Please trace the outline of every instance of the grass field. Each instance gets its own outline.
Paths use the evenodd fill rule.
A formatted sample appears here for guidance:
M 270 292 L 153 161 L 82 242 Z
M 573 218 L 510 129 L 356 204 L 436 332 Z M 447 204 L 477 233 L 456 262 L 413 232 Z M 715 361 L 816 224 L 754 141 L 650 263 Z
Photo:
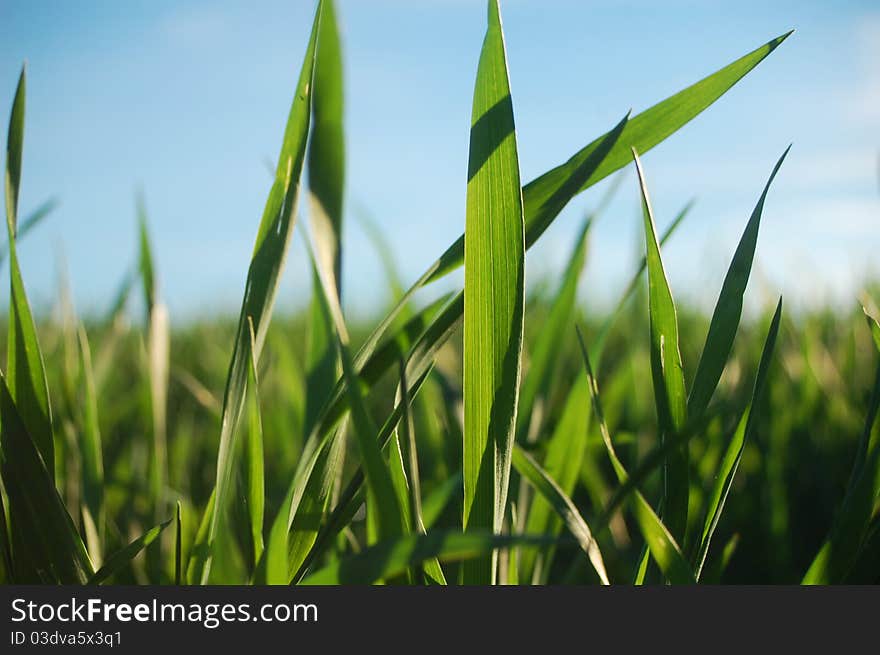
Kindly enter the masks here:
M 390 306 L 374 307 L 372 320 L 347 324 L 340 298 L 345 149 L 342 53 L 333 2 L 321 0 L 305 52 L 263 217 L 252 217 L 256 240 L 239 316 L 172 326 L 159 289 L 175 283 L 154 269 L 146 211 L 140 208 L 140 255 L 104 316 L 77 317 L 64 284 L 53 315 L 32 316 L 14 242 L 51 215 L 51 207 L 17 217 L 25 138 L 26 75 L 23 70 L 10 114 L 5 183 L 8 246 L 3 254 L 10 276 L 5 364 L 0 389 L 1 581 L 22 583 L 430 584 L 757 583 L 875 583 L 880 581 L 880 443 L 875 421 L 880 399 L 880 333 L 871 283 L 849 312 L 822 308 L 789 316 L 781 299 L 752 298 L 749 282 L 765 203 L 788 152 L 766 166 L 767 187 L 754 190 L 755 212 L 742 218 L 742 233 L 711 316 L 676 302 L 663 265 L 663 244 L 688 228 L 689 206 L 676 217 L 655 217 L 650 202 L 650 171 L 639 157 L 699 115 L 788 38 L 784 34 L 640 114 L 628 116 L 563 163 L 532 181 L 521 180 L 499 4 L 492 0 L 474 88 L 463 234 L 408 290 L 385 251 Z M 606 215 L 597 196 L 560 279 L 528 286 L 525 255 L 572 198 L 619 170 L 636 168 L 639 187 L 610 192 L 641 194 L 644 259 L 615 308 L 600 315 L 585 313 L 577 294 L 595 222 L 628 218 Z M 276 292 L 292 237 L 306 240 L 313 265 L 311 305 L 297 314 L 272 316 Z M 422 305 L 413 300 L 418 291 L 463 265 L 464 289 Z M 743 318 L 744 297 L 764 306 L 755 318 Z M 133 296 L 143 297 L 144 315 L 129 310 Z

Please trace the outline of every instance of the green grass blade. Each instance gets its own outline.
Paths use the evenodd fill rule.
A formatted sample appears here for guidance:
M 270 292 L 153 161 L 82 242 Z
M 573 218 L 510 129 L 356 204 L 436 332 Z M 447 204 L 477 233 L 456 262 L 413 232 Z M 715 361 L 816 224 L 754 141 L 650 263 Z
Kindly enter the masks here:
M 524 227 L 516 139 L 499 2 L 490 0 L 488 27 L 479 62 L 474 95 L 468 173 L 466 230 L 464 318 L 464 406 L 465 418 L 463 463 L 464 479 L 463 529 L 489 529 L 499 534 L 505 511 L 520 378 L 524 309 Z M 492 584 L 496 577 L 496 562 L 486 558 L 463 565 L 462 581 L 471 584 Z
M 175 519 L 175 565 L 174 584 L 179 586 L 183 583 L 182 572 L 182 529 L 181 504 L 179 499 L 176 504 Z
M 84 505 L 83 512 L 88 548 L 91 560 L 95 566 L 102 566 L 102 546 L 105 529 L 104 486 L 104 472 L 101 436 L 99 427 L 97 397 L 90 347 L 84 327 L 79 325 L 78 336 L 84 395 L 83 423 L 79 431 L 79 445 L 82 462 L 82 480 Z
M 44 460 L 27 430 L 9 391 L 4 377 L 0 376 L 0 473 L 8 500 L 7 506 L 12 550 L 13 579 L 17 583 L 82 584 L 92 575 L 93 569 L 85 547 L 55 487 Z
M 209 573 L 206 569 L 208 560 L 210 555 L 209 538 L 211 522 L 214 514 L 216 488 L 209 499 L 199 524 L 193 544 L 190 550 L 187 564 L 186 577 L 186 583 L 192 585 L 200 584 L 205 579 Z
M 634 516 L 646 542 L 648 550 L 667 579 L 674 584 L 689 584 L 695 582 L 694 574 L 674 537 L 638 490 L 634 490 L 631 503 Z M 594 413 L 598 422 L 602 439 L 620 484 L 625 484 L 629 477 L 615 451 L 604 417 L 598 387 L 583 339 L 578 329 L 578 335 L 587 373 L 588 382 Z M 644 564 L 640 564 L 638 578 L 644 579 Z
M 423 535 L 408 535 L 374 545 L 349 558 L 335 562 L 304 578 L 301 585 L 365 585 L 372 584 L 381 579 L 391 578 L 402 574 L 409 568 L 433 557 L 445 562 L 466 561 L 478 557 L 483 557 L 500 548 L 545 546 L 556 541 L 544 538 L 522 535 L 498 535 L 482 532 L 467 533 L 436 531 Z
M 742 235 L 728 270 L 711 320 L 709 329 L 688 400 L 688 411 L 691 416 L 699 416 L 705 411 L 717 386 L 731 351 L 741 318 L 744 295 L 751 271 L 764 204 L 771 185 L 791 146 L 789 146 L 778 160 L 770 176 Z
M 699 547 L 694 563 L 697 579 L 699 579 L 707 556 L 711 540 L 721 516 L 746 444 L 754 428 L 754 416 L 765 389 L 770 363 L 774 352 L 782 311 L 782 298 L 778 303 L 765 341 L 751 398 L 722 459 L 709 500 Z
M 642 257 L 639 266 L 634 274 L 617 304 L 610 314 L 606 317 L 593 341 L 590 349 L 591 361 L 599 368 L 605 345 L 612 328 L 622 314 L 629 300 L 637 289 L 642 276 L 647 266 L 646 257 Z M 664 246 L 691 211 L 695 201 L 691 200 L 682 208 L 660 237 L 660 247 Z
M 256 361 L 252 356 L 248 382 L 248 424 L 246 457 L 247 463 L 247 496 L 254 561 L 255 566 L 261 557 L 264 546 L 263 533 L 265 498 L 263 432 Z M 252 323 L 249 323 L 252 345 L 255 338 Z
M 7 371 L 6 384 L 27 430 L 39 450 L 51 479 L 55 476 L 52 416 L 44 363 L 19 266 L 16 247 L 17 212 L 24 132 L 26 86 L 26 73 L 23 67 L 18 83 L 9 123 L 6 159 L 5 190 L 8 243 L 10 262 L 10 298 L 7 352 Z
M 334 4 L 331 0 L 325 0 L 316 53 L 312 110 L 312 130 L 307 153 L 310 211 L 316 250 L 329 259 L 337 295 L 341 296 L 341 249 L 345 164 L 345 152 L 343 122 L 344 103 L 341 48 Z M 307 341 L 307 360 L 308 368 L 305 433 L 309 434 L 340 373 L 333 333 L 333 325 L 319 288 L 320 280 L 315 276 L 313 280 L 313 292 Z
M 563 490 L 521 446 L 515 445 L 512 458 L 513 464 L 519 474 L 525 477 L 546 502 L 550 504 L 564 522 L 588 558 L 603 584 L 610 584 L 601 553 L 588 525 L 570 498 Z
M 636 165 L 641 193 L 646 243 L 646 258 L 648 274 L 650 329 L 651 339 L 651 366 L 656 408 L 660 426 L 661 440 L 673 436 L 683 428 L 687 420 L 687 399 L 679 345 L 679 329 L 675 306 L 661 257 L 655 222 L 642 167 L 637 153 L 634 149 L 632 153 Z M 683 445 L 681 449 L 670 454 L 664 468 L 664 503 L 667 527 L 678 542 L 683 542 L 687 523 L 689 488 L 689 479 L 687 446 Z
M 101 584 L 130 563 L 145 548 L 156 540 L 173 519 L 169 519 L 155 526 L 120 550 L 109 556 L 105 564 L 89 579 L 88 584 L 93 585 Z
M 561 353 L 559 345 L 563 340 L 566 331 L 570 326 L 579 281 L 586 260 L 589 231 L 592 223 L 592 216 L 588 216 L 576 241 L 563 276 L 563 281 L 552 302 L 550 311 L 534 344 L 528 366 L 524 376 L 520 398 L 517 420 L 517 441 L 523 444 L 528 433 L 534 404 L 540 392 L 546 393 L 553 375 L 554 367 Z
M 220 520 L 228 497 L 234 463 L 236 426 L 245 400 L 245 390 L 251 356 L 258 360 L 270 321 L 279 278 L 290 242 L 295 216 L 310 119 L 310 106 L 315 64 L 315 54 L 323 4 L 319 3 L 287 123 L 275 177 L 261 221 L 247 279 L 233 352 L 224 393 L 215 492 L 215 508 L 211 519 L 208 540 L 209 553 L 213 550 Z M 255 336 L 255 352 L 251 353 L 248 318 L 253 321 Z M 210 574 L 210 555 L 203 568 L 202 582 L 206 583 Z

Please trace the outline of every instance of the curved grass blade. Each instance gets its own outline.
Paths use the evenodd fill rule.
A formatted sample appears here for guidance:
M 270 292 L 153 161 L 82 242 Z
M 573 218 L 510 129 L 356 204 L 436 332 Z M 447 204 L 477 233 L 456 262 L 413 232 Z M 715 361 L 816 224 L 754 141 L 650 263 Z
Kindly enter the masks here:
M 236 426 L 244 404 L 246 383 L 251 356 L 258 361 L 271 317 L 279 277 L 285 261 L 295 218 L 310 118 L 310 105 L 314 74 L 316 45 L 324 2 L 319 2 L 298 83 L 288 119 L 274 180 L 261 221 L 247 279 L 233 352 L 224 393 L 215 490 L 215 506 L 211 517 L 208 538 L 208 558 L 203 568 L 201 582 L 206 583 L 210 574 L 211 556 L 229 491 L 234 463 Z M 255 352 L 251 353 L 248 318 L 253 321 L 255 336 Z
M 694 574 L 674 537 L 644 498 L 640 491 L 636 489 L 632 496 L 632 507 L 634 516 L 644 537 L 649 551 L 663 573 L 673 584 L 691 584 L 695 582 Z M 625 484 L 629 477 L 616 453 L 604 418 L 597 384 L 586 347 L 579 329 L 578 336 L 585 364 L 594 413 L 598 422 L 601 436 L 620 484 Z M 643 574 L 640 567 L 639 577 L 643 578 Z
M 155 526 L 120 550 L 109 556 L 106 562 L 89 580 L 87 584 L 98 585 L 104 582 L 131 562 L 142 550 L 155 541 L 166 527 L 172 523 L 173 519 L 169 519 Z
M 381 579 L 391 578 L 402 574 L 409 568 L 432 557 L 444 562 L 465 561 L 478 557 L 485 557 L 500 548 L 519 547 L 539 547 L 554 543 L 558 540 L 525 535 L 499 535 L 477 532 L 466 533 L 436 531 L 423 535 L 408 535 L 374 545 L 349 558 L 335 562 L 304 578 L 301 585 L 370 585 Z
M 546 502 L 550 504 L 564 522 L 588 558 L 603 584 L 609 584 L 609 580 L 599 548 L 588 525 L 570 498 L 561 488 L 521 446 L 515 445 L 513 451 L 512 462 L 518 473 L 528 480 Z
M 569 393 L 558 422 L 548 442 L 543 465 L 545 471 L 558 485 L 564 494 L 570 496 L 574 490 L 584 459 L 590 415 L 590 401 L 584 375 L 580 373 Z M 539 495 L 530 504 L 525 524 L 525 532 L 531 534 L 558 534 L 563 524 L 556 514 L 553 505 Z M 549 569 L 554 552 L 552 547 L 541 551 L 527 550 L 520 554 L 520 565 L 523 581 L 535 584 Z
M 17 213 L 24 132 L 26 84 L 26 72 L 23 66 L 18 82 L 9 123 L 6 158 L 5 191 L 8 243 L 10 262 L 10 297 L 7 352 L 7 387 L 29 434 L 34 441 L 46 466 L 50 479 L 54 480 L 55 473 L 52 416 L 44 363 L 18 262 L 16 247 Z
M 12 579 L 19 584 L 31 583 L 54 584 L 82 584 L 92 575 L 93 569 L 85 547 L 55 487 L 44 460 L 27 430 L 9 391 L 4 377 L 0 374 L 0 473 L 8 501 L 9 532 L 12 554 Z
M 741 318 L 744 295 L 751 271 L 764 204 L 771 184 L 791 147 L 790 145 L 778 160 L 754 209 L 740 240 L 726 275 L 711 321 L 688 400 L 688 411 L 691 416 L 700 416 L 708 405 L 721 377 L 731 351 Z
M 488 529 L 500 534 L 505 511 L 520 377 L 524 311 L 524 226 L 515 130 L 499 4 L 497 0 L 489 0 L 488 26 L 480 57 L 474 93 L 467 189 L 464 318 L 464 447 L 463 455 L 464 487 L 463 530 Z M 462 568 L 462 580 L 469 584 L 492 584 L 496 578 L 495 558 L 466 562 Z
M 651 347 L 651 364 L 655 401 L 661 434 L 661 441 L 681 431 L 687 420 L 687 399 L 679 345 L 679 330 L 675 306 L 662 261 L 654 217 L 640 160 L 634 148 L 632 154 L 637 170 L 642 200 L 648 276 Z M 679 541 L 683 542 L 687 525 L 689 479 L 687 446 L 683 445 L 681 449 L 670 454 L 664 467 L 664 502 L 666 522 L 672 535 Z
M 721 516 L 746 444 L 754 428 L 754 414 L 763 394 L 779 328 L 782 311 L 782 298 L 778 303 L 765 341 L 751 398 L 722 459 L 710 497 L 699 546 L 694 563 L 698 581 L 704 566 L 711 540 Z

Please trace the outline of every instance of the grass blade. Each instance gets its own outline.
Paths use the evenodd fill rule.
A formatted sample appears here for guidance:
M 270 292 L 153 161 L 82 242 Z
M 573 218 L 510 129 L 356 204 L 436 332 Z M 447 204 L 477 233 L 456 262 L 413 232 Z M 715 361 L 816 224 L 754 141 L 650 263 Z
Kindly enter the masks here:
M 145 548 L 156 540 L 173 519 L 169 519 L 155 526 L 120 550 L 109 556 L 105 564 L 89 579 L 88 584 L 93 585 L 98 585 L 104 582 L 127 565 Z
M 22 68 L 12 108 L 8 129 L 5 186 L 8 243 L 10 262 L 10 298 L 7 352 L 7 371 L 6 384 L 27 430 L 37 447 L 44 462 L 50 478 L 54 480 L 55 470 L 52 416 L 44 363 L 18 262 L 16 246 L 17 212 L 24 132 L 26 84 L 26 70 Z
M 464 317 L 464 493 L 463 526 L 466 531 L 488 529 L 500 534 L 506 505 L 520 374 L 524 309 L 524 227 L 516 139 L 499 5 L 497 0 L 490 0 L 488 26 L 479 62 L 473 105 L 467 192 Z M 486 558 L 464 564 L 461 579 L 468 584 L 492 584 L 497 576 L 495 560 Z
M 252 355 L 248 381 L 248 424 L 246 457 L 247 461 L 247 500 L 249 513 L 254 562 L 255 566 L 261 557 L 264 546 L 263 539 L 263 532 L 265 497 L 263 434 L 259 387 L 256 362 L 253 355 L 255 349 L 251 348 Z M 250 336 L 253 344 L 255 339 L 253 324 L 249 321 Z
M 651 364 L 655 401 L 660 427 L 661 441 L 678 433 L 684 426 L 687 420 L 687 399 L 679 345 L 679 329 L 675 306 L 661 258 L 654 217 L 640 160 L 634 148 L 632 153 L 636 166 L 642 199 L 648 276 L 651 347 Z M 678 541 L 683 542 L 687 525 L 689 480 L 687 444 L 670 454 L 664 467 L 664 503 L 667 524 L 671 533 Z
M 564 522 L 588 557 L 600 580 L 604 584 L 609 584 L 609 580 L 599 548 L 588 525 L 570 498 L 552 478 L 540 466 L 529 454 L 518 445 L 515 445 L 512 460 L 514 466 L 521 476 L 527 479 L 540 494 L 543 499 L 550 504 Z
M 335 562 L 303 579 L 301 585 L 331 585 L 335 584 L 364 585 L 372 584 L 381 579 L 391 578 L 400 575 L 409 568 L 433 557 L 445 562 L 466 561 L 478 557 L 484 557 L 500 548 L 518 547 L 537 547 L 555 543 L 552 539 L 522 535 L 498 535 L 476 532 L 466 533 L 436 531 L 423 535 L 408 535 L 374 545 L 349 558 Z
M 699 416 L 705 411 L 717 386 L 731 351 L 741 318 L 744 295 L 751 271 L 764 204 L 771 185 L 791 146 L 789 146 L 778 160 L 742 235 L 728 270 L 711 320 L 709 329 L 688 400 L 688 411 L 691 416 Z
M 651 555 L 657 563 L 665 577 L 674 584 L 690 584 L 695 582 L 694 574 L 674 537 L 638 490 L 634 490 L 632 497 L 633 512 Z M 594 413 L 598 422 L 601 436 L 620 484 L 625 484 L 629 477 L 615 451 L 604 417 L 598 387 L 583 339 L 578 329 L 578 335 L 587 373 L 589 387 Z M 645 577 L 641 565 L 637 579 Z
M 181 504 L 179 499 L 176 504 L 175 521 L 175 569 L 174 584 L 178 586 L 182 584 L 182 531 Z
M 722 459 L 709 500 L 699 547 L 694 564 L 698 580 L 704 566 L 711 540 L 721 516 L 746 444 L 754 428 L 754 414 L 763 395 L 770 364 L 775 347 L 782 311 L 782 298 L 778 303 L 765 341 L 751 398 Z
M 245 389 L 251 357 L 258 361 L 271 317 L 279 276 L 283 267 L 293 228 L 310 119 L 310 105 L 314 74 L 316 46 L 323 6 L 319 1 L 309 42 L 288 119 L 274 180 L 261 221 L 250 266 L 224 395 L 215 491 L 215 505 L 210 522 L 208 545 L 209 556 L 202 571 L 201 583 L 207 583 L 210 573 L 211 558 L 220 520 L 228 497 L 234 463 L 236 426 L 245 400 Z M 255 352 L 251 353 L 248 318 L 253 322 L 255 337 Z
M 80 444 L 80 452 L 82 460 L 83 512 L 88 548 L 91 560 L 95 566 L 101 566 L 102 558 L 101 548 L 105 532 L 104 483 L 104 473 L 101 436 L 98 421 L 97 396 L 90 348 L 84 327 L 80 325 L 78 331 L 81 369 L 83 374 L 84 402 L 84 410 L 83 423 L 79 430 Z
M 56 209 L 59 203 L 54 197 L 45 202 L 36 209 L 26 216 L 24 220 L 18 222 L 16 233 L 16 240 L 19 241 L 42 222 L 48 216 Z M 8 247 L 0 247 L 0 265 L 4 262 L 8 254 Z

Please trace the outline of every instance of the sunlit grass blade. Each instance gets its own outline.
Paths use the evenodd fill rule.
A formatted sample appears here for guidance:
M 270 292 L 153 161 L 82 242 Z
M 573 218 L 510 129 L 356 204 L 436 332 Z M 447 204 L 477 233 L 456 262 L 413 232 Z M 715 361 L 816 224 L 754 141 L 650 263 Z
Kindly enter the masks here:
M 234 464 L 236 426 L 245 402 L 245 389 L 251 358 L 258 360 L 270 321 L 280 274 L 284 265 L 295 218 L 310 118 L 311 93 L 313 86 L 316 46 L 324 3 L 319 2 L 286 127 L 274 180 L 261 221 L 249 269 L 224 396 L 215 490 L 215 506 L 211 517 L 208 538 L 208 550 L 212 551 L 229 492 Z M 202 572 L 201 582 L 206 584 L 210 576 L 210 554 Z M 254 323 L 255 346 L 252 351 L 248 325 L 248 318 Z
M 661 440 L 673 436 L 683 428 L 687 420 L 687 399 L 679 343 L 679 328 L 675 305 L 661 257 L 655 222 L 644 175 L 638 154 L 634 148 L 632 154 L 638 175 L 642 200 L 648 277 L 651 348 L 651 367 L 656 408 L 660 427 Z M 664 467 L 664 511 L 665 523 L 676 540 L 683 543 L 687 524 L 689 489 L 689 466 L 687 445 L 683 445 L 681 449 L 670 454 Z
M 8 501 L 7 507 L 12 555 L 12 578 L 16 583 L 73 584 L 83 583 L 92 575 L 93 569 L 85 547 L 55 487 L 44 460 L 27 430 L 8 389 L 5 378 L 0 375 L 0 473 Z
M 498 0 L 490 0 L 488 26 L 480 57 L 474 95 L 468 173 L 466 229 L 464 319 L 464 446 L 463 455 L 464 489 L 463 526 L 466 531 L 489 529 L 499 534 L 505 511 L 520 377 L 524 311 L 524 228 L 515 129 Z M 471 584 L 492 584 L 496 578 L 494 558 L 485 558 L 462 565 L 462 581 Z
M 157 539 L 165 528 L 175 519 L 169 519 L 155 526 L 120 550 L 115 552 L 108 557 L 105 563 L 87 582 L 91 585 L 98 585 L 104 582 L 131 563 L 138 554 Z
M 91 560 L 94 565 L 100 567 L 102 563 L 102 548 L 105 532 L 104 473 L 102 444 L 98 420 L 98 405 L 90 347 L 84 327 L 80 324 L 78 332 L 83 391 L 83 422 L 79 430 L 79 439 L 80 455 L 82 460 L 83 514 L 87 544 Z
M 849 484 L 843 502 L 836 515 L 830 531 L 803 578 L 802 584 L 830 584 L 843 582 L 856 560 L 865 540 L 874 512 L 875 504 L 880 493 L 880 440 L 874 432 L 874 427 L 880 407 L 880 365 L 878 365 L 865 422 Z M 865 311 L 872 338 L 880 352 L 880 325 Z
M 149 385 L 150 418 L 152 426 L 152 437 L 150 471 L 150 487 L 155 516 L 159 516 L 164 512 L 163 499 L 167 476 L 167 413 L 170 347 L 170 328 L 167 308 L 160 299 L 157 277 L 147 225 L 147 213 L 144 195 L 139 194 L 137 200 L 137 211 L 139 227 L 139 268 L 146 312 L 147 352 L 147 366 Z
M 631 503 L 634 516 L 645 540 L 650 553 L 667 579 L 674 584 L 689 584 L 695 582 L 694 574 L 674 537 L 638 490 L 634 490 Z M 579 329 L 578 336 L 587 373 L 587 381 L 592 401 L 594 414 L 598 423 L 602 439 L 620 484 L 627 483 L 628 475 L 619 458 L 613 445 L 603 413 L 597 382 L 595 378 L 587 349 Z M 642 565 L 637 578 L 644 578 Z
M 342 298 L 341 281 L 341 248 L 345 168 L 345 152 L 343 118 L 344 103 L 341 46 L 334 4 L 331 0 L 324 1 L 315 62 L 311 134 L 307 154 L 310 217 L 315 248 L 319 257 L 327 258 L 337 294 Z M 313 276 L 313 291 L 307 337 L 307 368 L 305 433 L 309 435 L 340 373 L 333 333 L 333 324 L 321 295 L 319 278 Z
M 754 429 L 755 416 L 766 385 L 767 377 L 775 346 L 782 310 L 782 298 L 779 299 L 764 345 L 751 397 L 723 457 L 710 495 L 698 550 L 693 564 L 698 580 L 705 563 L 712 537 L 720 519 L 728 495 L 741 460 L 745 446 Z
M 26 72 L 22 67 L 10 117 L 7 141 L 5 183 L 5 196 L 9 258 L 10 262 L 10 299 L 7 340 L 6 384 L 26 428 L 38 449 L 50 478 L 54 480 L 55 471 L 52 415 L 44 363 L 18 262 L 16 243 L 18 196 L 21 174 L 25 114 Z
M 368 585 L 382 579 L 398 576 L 411 567 L 431 558 L 436 558 L 442 562 L 465 561 L 478 557 L 484 557 L 501 548 L 518 547 L 542 547 L 557 541 L 538 536 L 518 535 L 496 535 L 486 532 L 465 533 L 441 531 L 434 531 L 424 535 L 413 534 L 378 543 L 353 556 L 333 563 L 304 578 L 301 585 L 330 585 L 335 584 Z
M 593 535 L 587 523 L 570 498 L 559 486 L 521 446 L 515 444 L 512 458 L 513 464 L 519 474 L 528 480 L 546 502 L 550 504 L 564 522 L 588 558 L 592 566 L 603 584 L 610 584 L 601 553 Z
M 254 561 L 255 566 L 261 557 L 264 546 L 263 532 L 265 497 L 263 431 L 256 361 L 252 356 L 248 382 L 248 423 L 246 456 L 247 466 L 247 495 L 246 500 L 248 505 Z M 255 338 L 252 324 L 249 320 L 249 327 L 252 343 Z
M 741 318 L 744 295 L 751 271 L 764 204 L 771 185 L 791 146 L 789 146 L 778 160 L 770 176 L 742 235 L 727 272 L 712 318 L 688 400 L 688 411 L 691 416 L 699 416 L 705 411 L 717 386 L 731 351 Z
M 604 351 L 605 345 L 613 327 L 624 311 L 630 298 L 635 294 L 647 265 L 647 258 L 643 256 L 637 269 L 614 308 L 605 318 L 590 346 L 590 352 L 591 360 L 598 369 L 600 365 Z M 664 231 L 659 240 L 661 249 L 672 236 L 690 212 L 694 204 L 694 200 L 689 200 Z

